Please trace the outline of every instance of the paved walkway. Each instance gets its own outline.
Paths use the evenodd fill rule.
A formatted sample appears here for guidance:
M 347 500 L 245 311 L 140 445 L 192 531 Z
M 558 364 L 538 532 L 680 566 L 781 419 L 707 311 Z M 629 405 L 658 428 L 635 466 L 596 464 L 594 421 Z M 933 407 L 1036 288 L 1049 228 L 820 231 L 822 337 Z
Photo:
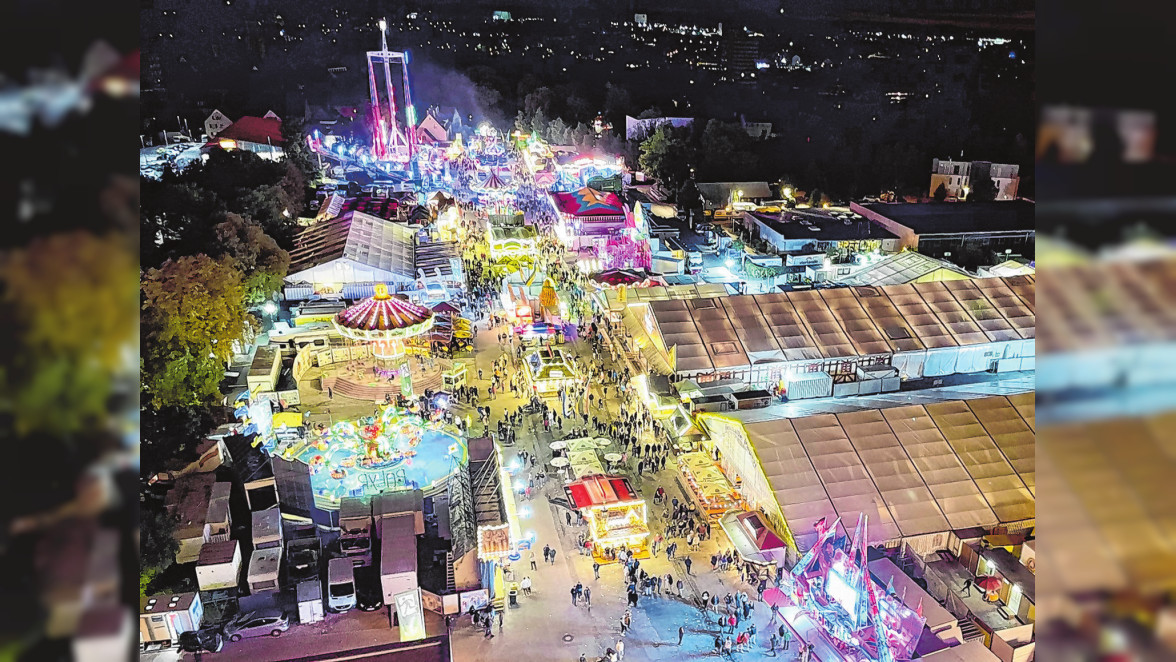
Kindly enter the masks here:
M 620 639 L 620 619 L 627 605 L 622 567 L 618 564 L 602 566 L 599 580 L 594 579 L 591 558 L 576 552 L 576 540 L 583 527 L 566 525 L 565 508 L 549 503 L 549 498 L 563 498 L 562 484 L 557 477 L 546 482 L 531 501 L 519 501 L 520 507 L 529 506 L 531 514 L 520 521 L 524 532 L 534 531 L 537 569 L 532 572 L 527 555 L 517 564 L 518 578 L 530 575 L 533 585 L 532 596 L 520 596 L 518 608 L 508 608 L 501 633 L 495 626 L 493 639 L 487 639 L 464 617 L 455 622 L 453 634 L 455 660 L 576 661 L 583 654 L 594 662 Z M 641 598 L 632 615 L 632 629 L 625 637 L 625 659 L 632 662 L 695 659 L 714 655 L 714 613 L 705 619 L 691 601 L 704 591 L 722 596 L 742 589 L 754 597 L 755 589 L 739 580 L 737 571 L 711 572 L 709 560 L 712 553 L 730 546 L 717 524 L 712 539 L 702 543 L 699 551 L 691 553 L 693 576 L 686 576 L 683 562 L 685 542 L 679 538 L 679 558 L 669 562 L 664 554 L 642 561 L 642 567 L 651 574 L 685 578 L 684 600 L 673 596 Z M 669 507 L 652 505 L 653 494 L 659 485 L 665 487 L 669 498 L 688 499 L 676 481 L 676 466 L 671 457 L 665 471 L 631 478 L 650 504 L 649 524 L 654 535 L 662 531 Z M 534 416 L 517 431 L 517 444 L 504 453 L 508 463 L 523 449 L 536 454 L 541 466 L 552 457 L 548 443 L 557 437 L 532 426 Z M 476 336 L 476 363 L 488 376 L 492 363 L 503 351 L 496 340 L 497 331 L 481 329 Z M 769 609 L 759 602 L 752 618 L 760 632 L 759 646 L 733 655 L 735 659 L 756 659 L 771 654 L 767 652 Z M 505 412 L 523 404 L 522 399 L 500 395 L 483 403 L 491 407 L 491 426 L 495 426 Z M 592 606 L 572 606 L 570 590 L 578 581 L 591 590 Z M 605 419 L 611 421 L 621 408 L 613 388 L 604 403 Z M 555 565 L 544 565 L 541 549 L 548 544 L 558 549 Z M 583 358 L 590 358 L 591 350 L 586 342 L 565 344 Z M 789 654 L 777 653 L 781 660 L 792 660 L 798 655 L 795 639 Z M 682 648 L 676 643 L 679 624 L 688 629 Z M 474 381 L 484 392 L 489 383 Z M 620 473 L 632 473 L 632 467 L 624 467 Z M 595 391 L 598 398 L 602 395 L 598 385 Z

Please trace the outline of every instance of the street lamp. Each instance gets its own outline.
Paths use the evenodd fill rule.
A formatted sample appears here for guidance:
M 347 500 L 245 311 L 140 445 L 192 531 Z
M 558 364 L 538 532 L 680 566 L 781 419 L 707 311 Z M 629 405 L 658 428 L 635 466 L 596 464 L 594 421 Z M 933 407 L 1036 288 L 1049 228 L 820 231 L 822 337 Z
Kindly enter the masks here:
M 278 312 L 278 307 L 276 303 L 272 301 L 267 301 L 262 305 L 262 309 L 263 313 L 269 316 L 273 316 Z

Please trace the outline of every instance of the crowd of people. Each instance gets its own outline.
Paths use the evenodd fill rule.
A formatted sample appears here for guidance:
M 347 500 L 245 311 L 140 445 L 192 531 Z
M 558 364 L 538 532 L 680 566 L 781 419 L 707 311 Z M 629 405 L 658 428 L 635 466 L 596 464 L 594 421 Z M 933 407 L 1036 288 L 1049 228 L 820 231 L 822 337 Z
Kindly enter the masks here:
M 653 502 L 659 515 L 650 518 L 648 547 L 619 545 L 597 550 L 581 513 L 565 508 L 562 518 L 578 551 L 564 562 L 592 558 L 593 581 L 601 580 L 602 564 L 615 563 L 620 572 L 608 576 L 624 594 L 623 611 L 613 616 L 620 637 L 595 659 L 622 662 L 634 619 L 648 601 L 676 600 L 702 616 L 703 628 L 686 621 L 677 626 L 678 645 L 683 645 L 688 635 L 713 636 L 714 654 L 730 657 L 754 649 L 771 655 L 799 653 L 801 662 L 809 662 L 813 648 L 801 641 L 776 609 L 763 602 L 765 589 L 781 582 L 783 569 L 743 561 L 732 549 L 716 549 L 709 557 L 711 574 L 734 574 L 746 588 L 720 596 L 698 591 L 698 572 L 708 559 L 697 552 L 715 536 L 711 519 L 692 502 L 666 492 L 663 471 L 674 468 L 675 449 L 664 426 L 654 419 L 644 401 L 630 393 L 634 372 L 643 368 L 621 343 L 626 329 L 600 310 L 590 295 L 596 287 L 576 263 L 577 256 L 566 254 L 553 229 L 558 220 L 546 192 L 536 186 L 518 158 L 512 166 L 510 202 L 538 231 L 537 251 L 530 269 L 553 282 L 561 299 L 563 340 L 574 341 L 584 360 L 575 361 L 583 379 L 563 392 L 558 403 L 537 397 L 524 376 L 525 345 L 501 310 L 504 284 L 520 266 L 496 264 L 487 253 L 488 210 L 478 204 L 480 193 L 469 189 L 480 180 L 476 161 L 468 159 L 459 166 L 459 182 L 467 189 L 455 192 L 464 209 L 459 222 L 463 268 L 469 286 L 463 309 L 479 330 L 489 331 L 502 351 L 486 368 L 471 370 L 471 383 L 456 390 L 457 401 L 475 408 L 486 434 L 493 434 L 504 446 L 516 447 L 524 430 L 536 441 L 544 431 L 554 440 L 606 435 L 621 458 L 614 466 L 640 486 L 647 480 L 655 483 Z M 548 477 L 546 444 L 536 444 L 535 448 L 517 448 L 518 480 L 513 487 L 525 503 L 543 490 Z M 531 569 L 518 586 L 523 595 L 531 595 L 532 576 L 540 577 L 539 552 L 545 569 L 557 566 L 558 546 L 548 542 L 512 565 Z M 598 601 L 605 594 L 593 584 L 573 579 L 564 589 L 572 606 L 591 613 L 595 588 Z M 494 638 L 493 623 L 501 625 L 502 613 L 491 608 L 470 614 L 486 639 Z M 764 642 L 755 622 L 756 606 L 771 610 L 772 619 L 764 629 Z M 491 408 L 481 403 L 497 400 L 499 414 L 491 416 Z M 697 639 L 705 649 L 710 639 Z M 666 572 L 662 559 L 671 562 Z

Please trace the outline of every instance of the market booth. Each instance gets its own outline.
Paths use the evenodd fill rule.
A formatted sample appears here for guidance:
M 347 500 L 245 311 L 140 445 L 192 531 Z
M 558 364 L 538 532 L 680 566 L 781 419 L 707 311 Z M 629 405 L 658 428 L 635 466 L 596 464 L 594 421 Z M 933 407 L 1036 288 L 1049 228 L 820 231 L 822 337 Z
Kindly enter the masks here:
M 561 391 L 579 383 L 579 373 L 561 350 L 549 347 L 540 347 L 526 356 L 524 362 L 526 376 L 533 390 L 540 395 L 557 395 Z
M 595 561 L 604 564 L 615 561 L 617 553 L 624 549 L 632 550 L 638 558 L 649 558 L 649 530 L 647 524 L 647 508 L 645 502 L 633 488 L 627 478 L 608 475 L 593 475 L 580 478 L 565 485 L 565 492 L 572 507 L 580 511 L 588 523 L 590 535 L 593 545 L 593 554 Z
M 678 479 L 687 493 L 691 495 L 701 511 L 712 521 L 719 519 L 724 513 L 741 507 L 736 493 L 726 477 L 707 453 L 696 451 L 681 455 L 678 459 L 679 468 Z

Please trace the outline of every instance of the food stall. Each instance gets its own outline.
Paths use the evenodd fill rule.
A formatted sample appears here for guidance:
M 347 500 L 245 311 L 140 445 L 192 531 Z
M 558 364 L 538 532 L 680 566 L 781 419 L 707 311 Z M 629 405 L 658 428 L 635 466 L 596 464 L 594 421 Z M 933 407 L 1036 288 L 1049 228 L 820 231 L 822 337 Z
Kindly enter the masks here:
M 540 395 L 557 395 L 561 391 L 579 383 L 580 377 L 578 371 L 559 349 L 548 347 L 540 347 L 525 356 L 525 373 L 533 391 Z
M 737 495 L 727 478 L 707 454 L 702 452 L 689 452 L 678 457 L 679 466 L 678 479 L 687 493 L 691 495 L 702 511 L 712 520 L 717 520 L 726 512 L 740 507 Z
M 588 523 L 594 558 L 596 562 L 604 564 L 616 561 L 616 556 L 623 548 L 633 551 L 637 558 L 649 558 L 649 530 L 647 524 L 647 508 L 644 500 L 639 497 L 627 478 L 600 474 L 579 478 L 565 485 L 565 492 L 572 507 L 580 511 Z

